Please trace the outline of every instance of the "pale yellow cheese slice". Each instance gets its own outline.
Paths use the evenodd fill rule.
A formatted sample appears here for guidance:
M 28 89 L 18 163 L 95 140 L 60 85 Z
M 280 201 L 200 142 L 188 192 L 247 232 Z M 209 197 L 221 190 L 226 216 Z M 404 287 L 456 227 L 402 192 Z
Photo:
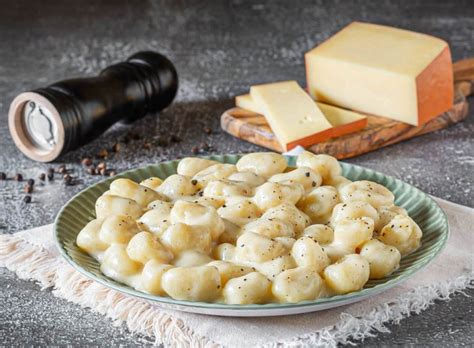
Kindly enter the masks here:
M 449 48 L 446 42 L 435 37 L 390 27 L 366 23 L 354 22 L 312 50 L 306 53 L 305 57 L 307 84 L 310 95 L 317 100 L 341 107 L 390 118 L 414 125 L 422 124 L 453 107 L 453 79 L 451 58 Z
M 332 126 L 327 120 L 310 96 L 300 87 L 296 81 L 285 81 L 273 83 L 253 86 L 250 89 L 250 96 L 257 107 L 265 117 L 280 143 L 286 151 L 298 145 L 307 146 L 326 139 L 330 136 Z
M 353 132 L 365 126 L 367 122 L 367 117 L 359 113 L 347 110 L 320 102 L 316 102 L 316 104 L 326 118 L 333 127 L 332 133 L 332 137 L 334 137 Z M 263 112 L 253 100 L 250 94 L 236 96 L 236 106 L 259 114 L 263 114 Z M 342 131 L 337 127 L 347 126 L 349 128 Z

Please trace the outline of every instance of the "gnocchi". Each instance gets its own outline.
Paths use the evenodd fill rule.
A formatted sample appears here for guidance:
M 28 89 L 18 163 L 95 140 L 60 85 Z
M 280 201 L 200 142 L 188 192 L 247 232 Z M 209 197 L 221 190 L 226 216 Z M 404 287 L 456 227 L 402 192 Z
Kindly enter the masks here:
M 369 279 L 382 279 L 398 269 L 402 256 L 414 251 L 420 246 L 422 231 L 403 208 L 394 205 L 394 195 L 382 185 L 365 180 L 351 181 L 343 176 L 340 164 L 333 157 L 305 152 L 296 157 L 296 168 L 288 167 L 286 157 L 275 153 L 264 152 L 245 155 L 234 165 L 198 158 L 184 158 L 178 164 L 177 173 L 165 178 L 152 177 L 137 183 L 131 180 L 120 178 L 113 181 L 108 191 L 98 198 L 95 205 L 96 217 L 79 232 L 76 240 L 77 246 L 99 261 L 102 274 L 149 294 L 190 301 L 221 302 L 229 304 L 292 303 L 317 299 L 321 297 L 348 293 L 362 289 Z

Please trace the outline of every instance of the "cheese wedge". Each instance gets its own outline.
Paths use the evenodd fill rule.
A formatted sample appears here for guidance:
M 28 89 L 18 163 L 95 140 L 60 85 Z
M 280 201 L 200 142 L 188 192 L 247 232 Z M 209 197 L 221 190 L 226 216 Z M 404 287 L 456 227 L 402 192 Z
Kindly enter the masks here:
M 296 81 L 284 81 L 274 83 L 252 86 L 250 89 L 250 94 L 253 101 L 262 112 L 281 145 L 285 150 L 289 150 L 298 145 L 305 147 L 330 138 L 332 125 L 327 120 L 310 96 L 300 87 Z
M 318 101 L 371 114 L 382 116 L 415 125 L 422 124 L 450 109 L 453 104 L 453 76 L 451 56 L 448 44 L 443 40 L 430 36 L 396 28 L 366 23 L 354 22 L 312 50 L 305 54 L 307 84 L 310 95 Z
M 315 103 L 332 126 L 330 137 L 337 137 L 358 131 L 367 125 L 367 117 L 358 113 L 347 110 L 319 102 Z M 250 93 L 236 97 L 236 106 L 259 114 L 263 114 L 263 111 L 254 103 Z

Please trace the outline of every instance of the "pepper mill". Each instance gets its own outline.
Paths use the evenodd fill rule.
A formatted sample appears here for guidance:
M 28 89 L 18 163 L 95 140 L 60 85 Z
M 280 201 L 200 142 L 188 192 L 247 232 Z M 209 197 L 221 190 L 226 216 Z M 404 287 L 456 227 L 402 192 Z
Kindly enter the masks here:
M 22 93 L 13 100 L 9 112 L 9 129 L 16 146 L 29 158 L 42 162 L 50 162 L 67 152 L 77 148 L 95 139 L 118 121 L 129 123 L 144 117 L 146 114 L 158 112 L 168 106 L 173 100 L 177 92 L 178 78 L 175 67 L 164 55 L 150 51 L 143 51 L 133 55 L 123 62 L 107 67 L 96 77 L 71 79 L 60 81 L 46 87 Z

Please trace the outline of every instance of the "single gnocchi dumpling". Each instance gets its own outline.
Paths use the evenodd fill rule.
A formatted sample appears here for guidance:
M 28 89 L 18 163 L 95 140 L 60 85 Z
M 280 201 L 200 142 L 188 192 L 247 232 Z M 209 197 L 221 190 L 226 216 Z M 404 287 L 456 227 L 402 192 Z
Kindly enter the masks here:
M 326 254 L 321 246 L 315 241 L 308 237 L 302 237 L 296 241 L 292 248 L 291 253 L 298 266 L 303 267 L 308 267 L 319 273 L 323 271 L 329 264 L 330 262 L 329 258 Z
M 235 260 L 236 248 L 233 244 L 227 243 L 224 243 L 217 245 L 214 249 L 212 254 L 214 259 L 218 260 L 227 261 L 233 261 Z
M 105 218 L 102 225 L 100 230 L 99 237 L 104 243 L 111 244 L 127 244 L 131 239 L 135 235 L 140 232 L 140 228 L 136 221 L 132 217 L 125 215 L 112 215 Z
M 156 260 L 162 263 L 169 263 L 173 257 L 173 254 L 169 251 L 158 241 L 154 235 L 149 232 L 140 232 L 133 236 L 127 246 L 127 253 L 131 259 L 137 262 L 144 264 L 151 260 Z
M 203 253 L 196 250 L 186 250 L 178 254 L 173 261 L 173 264 L 177 267 L 192 267 L 199 266 L 207 264 L 213 260 L 208 255 Z
M 397 248 L 385 244 L 376 239 L 373 239 L 363 244 L 361 248 L 360 255 L 368 261 L 370 268 L 370 279 L 380 279 L 385 277 L 392 273 L 399 268 L 401 255 Z
M 285 170 L 287 166 L 287 162 L 284 156 L 275 153 L 267 152 L 262 152 L 258 153 L 252 153 L 242 156 L 239 160 L 236 165 L 239 172 L 251 172 L 255 174 L 264 178 L 268 178 L 276 174 L 281 173 Z
M 100 268 L 102 273 L 103 273 L 107 276 L 127 284 L 131 284 L 131 276 L 136 275 L 140 272 L 142 268 L 142 264 L 131 259 L 128 255 L 126 251 L 126 245 L 120 244 L 112 244 L 105 252 L 104 257 Z
M 320 174 L 307 167 L 300 167 L 285 173 L 276 174 L 269 178 L 269 181 L 288 185 L 292 185 L 296 183 L 301 184 L 306 192 L 320 186 L 322 182 L 322 179 Z
M 334 208 L 331 218 L 330 225 L 333 227 L 341 220 L 348 218 L 351 219 L 355 219 L 363 217 L 370 217 L 374 222 L 374 226 L 379 222 L 379 217 L 376 209 L 366 202 L 360 201 L 353 201 L 355 202 L 341 203 L 337 204 Z
M 358 254 L 351 254 L 344 257 L 335 263 L 327 267 L 323 272 L 326 283 L 336 294 L 344 294 L 356 291 L 361 290 L 368 280 L 370 272 L 368 261 Z
M 217 240 L 224 230 L 225 226 L 223 221 L 214 208 L 205 206 L 200 204 L 181 200 L 178 200 L 172 208 L 170 215 L 171 222 L 174 224 L 179 223 L 195 226 L 201 226 L 207 228 L 210 232 L 213 240 Z
M 303 232 L 306 226 L 310 225 L 310 218 L 305 214 L 293 205 L 286 203 L 281 204 L 281 205 L 268 209 L 262 216 L 263 219 L 279 219 L 291 224 L 293 227 L 296 236 L 299 237 Z
M 309 216 L 313 224 L 325 224 L 329 222 L 334 208 L 340 201 L 339 193 L 334 187 L 328 186 L 320 186 L 310 192 L 302 199 L 298 202 L 297 207 Z
M 355 181 L 349 184 L 343 186 L 340 190 L 341 198 L 343 202 L 364 201 L 376 208 L 383 206 L 392 206 L 394 203 L 394 196 L 392 192 L 382 185 L 371 181 L 364 180 L 360 181 Z
M 281 237 L 288 237 L 293 238 L 295 235 L 295 233 L 292 225 L 280 219 L 276 218 L 266 219 L 268 218 L 260 218 L 249 223 L 242 228 L 242 232 L 251 232 L 266 236 L 270 238 Z
M 155 191 L 156 191 L 158 187 L 162 184 L 163 180 L 161 178 L 157 177 L 150 177 L 140 182 L 140 185 L 151 189 Z
M 241 234 L 242 232 L 240 226 L 236 225 L 229 221 L 225 219 L 221 219 L 224 221 L 225 228 L 223 233 L 219 236 L 218 240 L 218 244 L 223 243 L 228 243 L 235 244 L 238 238 Z
M 256 187 L 261 185 L 267 181 L 263 178 L 252 172 L 236 172 L 227 177 L 227 179 L 232 181 L 245 183 L 246 184 L 252 187 Z
M 294 258 L 289 254 L 285 254 L 287 255 L 282 255 L 275 258 L 266 262 L 260 263 L 255 263 L 253 266 L 256 270 L 266 276 L 268 279 L 273 280 L 283 271 L 297 267 Z
M 109 194 L 103 195 L 97 199 L 95 206 L 96 214 L 96 218 L 104 218 L 111 215 L 128 215 L 134 219 L 138 219 L 142 215 L 144 211 L 140 205 L 135 201 L 130 199 Z
M 177 300 L 200 301 L 211 302 L 217 299 L 221 291 L 221 280 L 219 272 L 216 267 L 208 266 L 199 266 L 197 267 L 177 267 L 166 271 L 162 277 L 162 287 L 169 296 Z
M 207 186 L 211 182 L 217 180 L 221 180 L 225 179 L 237 171 L 236 165 L 226 164 L 215 164 L 200 171 L 193 176 L 193 182 L 196 181 L 198 188 L 203 188 Z
M 301 184 L 287 185 L 279 183 L 274 183 L 268 182 L 256 188 L 256 191 L 253 199 L 257 206 L 263 211 L 264 211 L 270 208 L 275 207 L 284 203 L 295 204 L 300 200 L 304 193 L 304 190 Z
M 239 237 L 236 244 L 236 261 L 244 262 L 255 262 L 262 263 L 278 257 L 288 252 L 287 249 L 279 242 L 259 234 L 250 232 L 246 232 Z
M 407 211 L 403 208 L 397 206 L 385 207 L 387 206 L 382 206 L 377 209 L 378 214 L 379 216 L 379 220 L 376 226 L 375 227 L 376 232 L 380 232 L 382 228 L 386 226 L 396 215 L 401 215 L 408 216 L 408 215 Z
M 94 219 L 87 224 L 79 233 L 76 239 L 77 245 L 83 250 L 93 255 L 105 251 L 109 247 L 108 243 L 102 241 L 99 237 L 99 232 L 103 222 L 103 219 Z
M 274 281 L 272 287 L 272 293 L 277 298 L 280 303 L 295 303 L 307 300 L 314 300 L 320 297 L 324 284 L 323 280 L 315 270 L 309 267 L 299 267 L 287 270 L 279 274 Z
M 352 219 L 348 218 L 337 221 L 334 231 L 334 235 L 333 244 L 337 245 L 341 245 L 356 251 L 360 246 L 373 237 L 374 225 L 373 219 L 366 217 L 359 217 L 361 218 Z
M 145 207 L 151 202 L 158 199 L 162 198 L 156 191 L 147 187 L 142 186 L 131 180 L 123 178 L 120 178 L 113 181 L 110 185 L 110 193 L 113 195 L 127 198 L 133 200 L 139 204 L 140 206 Z
M 160 239 L 161 243 L 176 255 L 186 250 L 196 250 L 208 255 L 211 252 L 212 240 L 211 232 L 205 227 L 199 226 L 192 226 L 182 223 L 177 223 L 171 225 L 162 235 Z
M 147 231 L 154 233 L 157 236 L 161 236 L 163 233 L 171 224 L 169 213 L 168 209 L 164 208 L 159 210 L 159 208 L 150 210 L 143 214 L 138 221 L 141 229 Z
M 241 226 L 246 224 L 253 220 L 258 219 L 261 215 L 261 211 L 251 200 L 247 199 L 243 199 L 235 202 L 231 202 L 227 203 L 217 210 L 220 217 L 227 220 L 236 225 Z
M 378 239 L 384 243 L 395 247 L 400 251 L 401 255 L 406 255 L 418 249 L 421 244 L 422 231 L 419 227 L 409 216 L 401 215 L 396 215 L 381 231 L 378 237 Z
M 224 199 L 231 197 L 240 196 L 247 197 L 253 195 L 253 191 L 252 187 L 244 183 L 230 181 L 225 179 L 223 180 L 217 180 L 209 182 L 207 186 L 204 188 L 203 195 L 205 197 L 220 199 Z
M 334 238 L 334 232 L 331 227 L 328 226 L 323 224 L 316 224 L 306 227 L 305 229 L 302 236 L 306 236 L 312 239 L 316 242 L 323 245 L 328 244 L 332 242 Z
M 182 159 L 181 159 L 178 165 L 177 170 L 177 174 L 185 176 L 192 177 L 201 171 L 213 165 L 218 164 L 218 162 L 206 159 L 193 157 L 187 157 Z
M 197 183 L 193 181 L 188 177 L 176 174 L 170 176 L 164 180 L 162 184 L 158 187 L 157 191 L 168 199 L 174 201 L 179 199 L 184 196 L 190 196 L 196 194 L 199 190 Z
M 243 276 L 231 279 L 227 282 L 223 290 L 224 300 L 226 304 L 255 304 L 266 303 L 270 299 L 271 293 L 271 282 L 263 274 L 256 272 L 252 272 Z
M 255 271 L 255 268 L 240 265 L 230 262 L 215 260 L 216 261 L 209 262 L 207 266 L 212 266 L 217 268 L 221 277 L 221 284 L 225 285 L 230 279 L 239 277 Z
M 141 276 L 141 287 L 144 291 L 153 295 L 164 296 L 166 294 L 162 287 L 162 277 L 165 272 L 173 268 L 173 265 L 163 264 L 156 260 L 152 259 L 146 263 L 143 269 Z
M 324 184 L 333 177 L 340 176 L 342 172 L 340 165 L 337 160 L 337 159 L 329 155 L 321 154 L 316 155 L 310 152 L 306 151 L 297 156 L 297 167 L 307 167 L 318 173 L 322 178 Z

